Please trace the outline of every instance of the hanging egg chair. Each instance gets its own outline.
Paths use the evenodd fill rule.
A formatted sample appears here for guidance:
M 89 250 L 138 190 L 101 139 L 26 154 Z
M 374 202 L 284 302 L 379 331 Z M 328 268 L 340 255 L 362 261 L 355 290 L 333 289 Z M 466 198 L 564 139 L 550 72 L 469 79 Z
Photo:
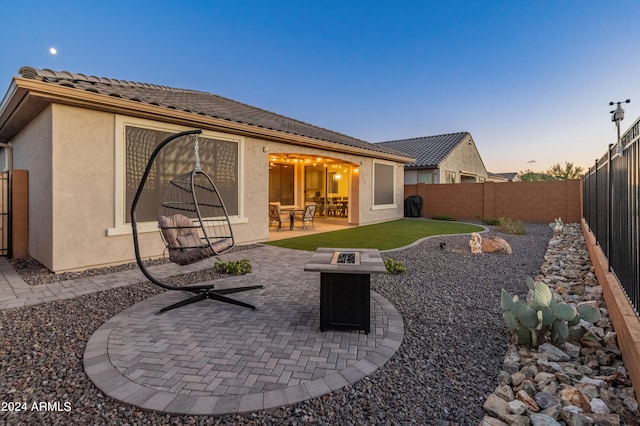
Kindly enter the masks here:
M 158 215 L 158 225 L 161 237 L 168 252 L 170 261 L 183 266 L 221 254 L 231 249 L 234 245 L 234 238 L 228 215 L 222 199 L 213 181 L 200 167 L 198 134 L 203 131 L 196 130 L 178 133 L 168 137 L 155 148 L 149 159 L 131 206 L 131 221 L 136 261 L 143 274 L 153 283 L 169 290 L 187 291 L 196 294 L 190 298 L 164 308 L 160 312 L 171 310 L 207 298 L 254 309 L 255 306 L 224 296 L 228 294 L 260 288 L 263 286 L 252 286 L 215 290 L 214 285 L 175 286 L 164 282 L 149 272 L 141 260 L 136 217 L 136 208 L 157 155 L 164 147 L 172 141 L 186 135 L 195 135 L 194 142 L 195 165 L 193 170 L 171 180 L 164 195 Z

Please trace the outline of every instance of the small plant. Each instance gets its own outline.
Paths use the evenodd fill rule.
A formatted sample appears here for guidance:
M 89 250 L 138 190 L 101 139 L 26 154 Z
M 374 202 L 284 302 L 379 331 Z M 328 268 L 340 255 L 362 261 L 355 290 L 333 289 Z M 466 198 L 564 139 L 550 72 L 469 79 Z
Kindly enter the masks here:
M 432 217 L 433 220 L 450 221 L 456 221 L 456 219 L 450 216 L 446 215 L 436 215 Z
M 555 345 L 559 345 L 571 339 L 577 340 L 581 338 L 585 329 L 577 325 L 582 320 L 593 324 L 600 319 L 600 311 L 592 305 L 587 303 L 581 304 L 577 307 L 563 302 L 556 302 L 551 290 L 545 283 L 536 281 L 528 277 L 526 282 L 529 289 L 528 302 L 520 300 L 517 295 L 513 296 L 503 289 L 501 293 L 501 308 L 503 312 L 503 318 L 519 344 L 537 347 L 548 340 Z
M 251 272 L 252 270 L 251 266 L 248 259 L 242 259 L 235 261 L 222 262 L 218 256 L 217 260 L 214 265 L 214 269 L 218 272 L 222 272 L 227 274 L 236 275 L 243 275 Z
M 498 231 L 505 233 L 519 235 L 523 235 L 527 234 L 526 228 L 522 221 L 509 218 L 500 217 L 496 220 L 498 220 L 498 225 L 496 229 Z
M 388 258 L 384 260 L 384 264 L 386 268 L 388 274 L 399 274 L 404 273 L 406 272 L 406 268 L 402 262 L 403 261 L 397 261 L 391 258 Z
M 564 224 L 561 218 L 559 217 L 553 220 L 555 221 L 549 224 L 549 226 L 553 229 L 554 233 L 558 233 L 562 234 L 564 230 Z
M 498 218 L 494 218 L 492 219 L 483 219 L 482 222 L 486 225 L 492 226 L 496 226 L 500 225 L 500 221 Z

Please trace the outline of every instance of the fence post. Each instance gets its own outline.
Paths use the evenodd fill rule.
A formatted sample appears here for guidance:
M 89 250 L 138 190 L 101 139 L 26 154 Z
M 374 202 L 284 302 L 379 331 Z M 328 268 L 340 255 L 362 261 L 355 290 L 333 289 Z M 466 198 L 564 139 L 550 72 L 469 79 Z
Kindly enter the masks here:
M 612 269 L 611 265 L 613 257 L 612 249 L 613 243 L 612 226 L 613 216 L 612 212 L 613 206 L 613 177 L 612 156 L 611 151 L 612 153 L 613 144 L 609 144 L 608 151 L 608 173 L 607 192 L 608 196 L 607 219 L 607 249 L 608 271 L 612 273 Z

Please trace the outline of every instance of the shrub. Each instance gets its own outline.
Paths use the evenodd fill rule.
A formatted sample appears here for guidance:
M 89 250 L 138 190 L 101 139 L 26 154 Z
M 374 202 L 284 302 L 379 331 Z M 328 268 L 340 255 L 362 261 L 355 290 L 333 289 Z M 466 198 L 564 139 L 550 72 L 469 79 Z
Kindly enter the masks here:
M 482 222 L 486 225 L 492 226 L 496 226 L 500 225 L 500 221 L 498 218 L 494 218 L 492 219 L 483 219 Z
M 437 215 L 432 217 L 433 220 L 450 221 L 456 221 L 456 219 L 450 216 L 444 215 Z
M 214 265 L 214 269 L 218 272 L 222 272 L 227 274 L 236 275 L 243 275 L 251 272 L 252 270 L 251 266 L 248 259 L 242 259 L 235 261 L 222 262 L 218 256 L 217 260 Z
M 386 266 L 387 273 L 392 274 L 399 274 L 404 273 L 406 272 L 406 268 L 402 262 L 401 261 L 397 261 L 391 258 L 388 258 L 384 260 L 385 268 Z
M 510 234 L 523 235 L 527 234 L 526 228 L 523 222 L 519 220 L 515 220 L 510 218 L 503 218 L 501 217 L 497 219 L 499 223 L 496 230 L 501 232 Z
M 562 234 L 564 231 L 564 224 L 561 218 L 559 217 L 553 220 L 555 221 L 549 224 L 549 225 L 552 229 L 554 233 Z

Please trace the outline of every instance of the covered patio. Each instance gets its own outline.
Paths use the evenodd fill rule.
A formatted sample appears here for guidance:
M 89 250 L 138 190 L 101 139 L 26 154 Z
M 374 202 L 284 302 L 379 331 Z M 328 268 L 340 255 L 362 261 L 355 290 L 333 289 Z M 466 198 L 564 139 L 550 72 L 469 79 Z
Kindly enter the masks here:
M 292 229 L 288 226 L 283 226 L 281 230 L 277 230 L 277 226 L 270 226 L 269 231 L 269 236 L 268 241 L 273 241 L 310 235 L 341 230 L 350 228 L 354 226 L 347 223 L 346 219 L 330 219 L 314 218 L 314 227 L 308 226 L 304 229 L 298 221 L 294 221 L 294 225 Z
M 289 152 L 285 153 L 269 153 L 269 203 L 280 203 L 283 208 L 303 208 L 305 204 L 313 203 L 317 206 L 315 215 L 316 219 L 343 219 L 348 223 L 358 223 L 358 203 L 355 199 L 358 193 L 360 166 L 354 163 L 325 155 L 312 155 Z

